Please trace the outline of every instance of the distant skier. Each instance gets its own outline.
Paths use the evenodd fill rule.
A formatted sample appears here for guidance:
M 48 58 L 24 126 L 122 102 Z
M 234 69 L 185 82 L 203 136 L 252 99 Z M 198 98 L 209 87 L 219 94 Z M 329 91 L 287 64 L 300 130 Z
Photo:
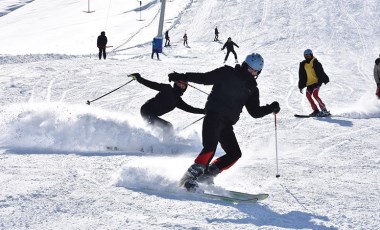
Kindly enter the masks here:
M 377 57 L 376 61 L 375 59 L 374 74 L 374 78 L 377 85 L 376 97 L 377 96 L 379 100 L 380 98 L 380 54 L 378 59 Z
M 276 100 L 269 105 L 260 106 L 259 91 L 256 80 L 263 68 L 264 64 L 264 60 L 259 53 L 254 53 L 247 56 L 242 65 L 236 65 L 235 68 L 228 66 L 224 66 L 205 73 L 178 73 L 174 72 L 169 74 L 169 81 L 176 81 L 183 80 L 206 85 L 213 85 L 212 91 L 208 97 L 205 108 L 207 112 L 203 122 L 202 135 L 202 140 L 203 148 L 193 163 L 185 173 L 180 182 L 180 185 L 185 187 L 188 191 L 196 191 L 199 182 L 213 183 L 213 178 L 221 172 L 230 168 L 240 158 L 242 154 L 234 132 L 233 127 L 237 122 L 244 106 L 250 115 L 255 118 L 260 118 L 271 113 L 277 113 L 281 110 L 279 104 Z M 216 151 L 218 142 L 226 154 L 216 159 L 211 163 Z
M 169 122 L 159 117 L 161 116 L 177 108 L 178 108 L 187 112 L 197 114 L 205 114 L 205 110 L 203 109 L 193 107 L 184 102 L 181 97 L 186 90 L 188 85 L 187 81 L 174 81 L 173 87 L 169 84 L 164 84 L 150 81 L 145 79 L 138 73 L 129 75 L 134 79 L 145 86 L 160 92 L 154 97 L 149 100 L 142 106 L 140 111 L 143 118 L 148 124 L 157 127 L 161 128 L 165 133 L 172 133 L 173 129 L 173 125 Z
M 165 47 L 170 46 L 170 42 L 169 31 L 168 29 L 165 33 Z
M 215 27 L 215 34 L 214 41 L 219 41 L 218 37 L 219 33 L 218 29 L 219 28 Z
M 105 60 L 106 58 L 106 47 L 108 40 L 107 42 L 107 37 L 105 36 L 105 32 L 103 31 L 102 30 L 101 35 L 98 36 L 97 41 L 97 46 L 99 49 L 99 60 L 101 60 L 102 55 Z
M 304 56 L 305 60 L 300 63 L 299 70 L 299 79 L 298 86 L 301 94 L 303 93 L 302 90 L 303 88 L 307 87 L 306 92 L 306 96 L 311 105 L 313 111 L 309 116 L 327 116 L 332 115 L 327 110 L 325 105 L 319 96 L 319 90 L 323 82 L 325 84 L 329 83 L 329 78 L 326 73 L 325 73 L 321 63 L 313 56 L 313 51 L 307 48 L 304 52 Z M 319 106 L 320 110 L 319 110 L 312 97 L 316 100 Z
M 186 32 L 185 33 L 183 37 L 184 42 L 183 43 L 184 46 L 188 46 L 188 41 L 187 43 L 188 38 Z
M 224 64 L 227 60 L 230 52 L 232 52 L 233 53 L 235 58 L 235 62 L 238 63 L 237 56 L 236 51 L 235 53 L 234 46 L 235 46 L 239 48 L 239 47 L 236 43 L 235 44 L 232 40 L 230 36 L 228 39 L 221 50 L 225 50 L 223 49 L 227 48 L 227 53 L 224 60 Z
M 153 39 L 152 44 L 152 52 L 151 56 L 152 60 L 155 52 L 156 53 L 157 59 L 160 60 L 159 58 L 159 54 L 160 44 L 158 39 Z

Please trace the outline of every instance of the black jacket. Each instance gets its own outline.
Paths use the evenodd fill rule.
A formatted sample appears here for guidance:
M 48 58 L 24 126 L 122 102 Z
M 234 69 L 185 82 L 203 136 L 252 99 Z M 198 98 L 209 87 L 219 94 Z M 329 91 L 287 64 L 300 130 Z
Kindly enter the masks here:
M 315 58 L 313 65 L 316 75 L 318 79 L 318 84 L 321 85 L 323 83 L 327 84 L 329 82 L 329 78 L 326 73 L 325 73 L 321 63 Z M 298 85 L 299 89 L 304 89 L 302 88 L 306 87 L 307 79 L 307 75 L 304 66 L 307 61 L 305 60 L 301 62 L 299 68 L 299 81 Z
M 136 80 L 140 83 L 150 88 L 159 92 L 155 97 L 149 100 L 143 105 L 148 113 L 156 116 L 160 116 L 165 114 L 177 108 L 185 111 L 190 113 L 201 114 L 206 114 L 204 109 L 195 108 L 189 105 L 183 101 L 181 97 L 183 93 L 183 90 L 176 86 L 173 87 L 169 84 L 163 84 L 150 81 L 145 79 L 139 76 Z
M 235 46 L 239 48 L 239 46 L 232 41 L 230 42 L 227 41 L 224 45 L 222 49 L 222 50 L 226 48 L 227 48 L 227 51 L 231 51 L 235 49 L 234 48 L 233 46 Z
M 107 44 L 107 38 L 106 36 L 102 34 L 103 35 L 99 35 L 97 39 L 97 47 L 100 48 L 105 48 Z
M 216 113 L 222 116 L 234 125 L 238 120 L 243 107 L 245 106 L 250 115 L 255 118 L 259 118 L 271 113 L 273 112 L 268 105 L 260 107 L 259 92 L 255 78 L 248 73 L 247 69 L 236 64 L 235 68 L 226 65 L 222 67 L 206 73 L 186 73 L 180 76 L 185 80 L 206 85 L 213 85 L 212 91 L 208 97 L 205 108 L 207 112 Z

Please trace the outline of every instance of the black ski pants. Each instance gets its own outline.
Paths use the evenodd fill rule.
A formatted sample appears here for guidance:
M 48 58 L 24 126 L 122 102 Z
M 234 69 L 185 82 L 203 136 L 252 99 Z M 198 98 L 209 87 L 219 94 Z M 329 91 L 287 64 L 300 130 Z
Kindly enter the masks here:
M 231 52 L 234 54 L 235 59 L 237 59 L 237 55 L 235 51 L 233 50 L 227 50 L 227 53 L 225 57 L 225 61 L 227 61 L 230 51 Z
M 211 163 L 218 167 L 220 172 L 229 168 L 240 158 L 242 154 L 235 135 L 233 130 L 233 126 L 232 122 L 217 113 L 210 112 L 206 114 L 204 119 L 202 131 L 202 140 L 203 148 L 201 152 L 195 160 L 195 163 L 205 165 L 207 168 L 215 154 L 217 148 L 218 142 L 222 147 L 226 154 L 216 159 Z
M 99 48 L 99 61 L 103 55 L 104 60 L 105 58 L 106 60 L 106 48 L 105 47 L 103 48 Z
M 173 131 L 173 125 L 169 122 L 159 117 L 151 112 L 148 107 L 144 104 L 141 108 L 140 113 L 143 118 L 148 124 L 153 126 L 158 127 L 167 132 L 169 132 Z

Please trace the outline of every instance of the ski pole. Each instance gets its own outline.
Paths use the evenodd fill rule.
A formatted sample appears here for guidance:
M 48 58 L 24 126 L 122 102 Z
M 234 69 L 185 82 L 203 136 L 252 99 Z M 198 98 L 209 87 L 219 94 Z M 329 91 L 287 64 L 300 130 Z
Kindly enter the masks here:
M 188 86 L 189 86 L 207 95 L 209 95 L 209 94 L 192 85 L 188 84 Z
M 183 130 L 197 122 L 203 119 L 205 116 L 202 117 L 191 123 L 183 128 L 181 129 Z
M 279 178 L 280 176 L 278 168 L 278 158 L 277 143 L 277 124 L 276 113 L 274 113 L 274 117 L 275 129 L 275 144 L 276 160 L 276 178 Z
M 115 91 L 123 87 L 133 81 L 135 79 L 131 79 L 131 80 L 119 87 L 99 97 L 95 99 L 90 101 L 88 99 L 86 103 L 89 105 L 90 105 L 90 103 L 95 101 Z M 130 76 L 129 74 L 128 76 Z

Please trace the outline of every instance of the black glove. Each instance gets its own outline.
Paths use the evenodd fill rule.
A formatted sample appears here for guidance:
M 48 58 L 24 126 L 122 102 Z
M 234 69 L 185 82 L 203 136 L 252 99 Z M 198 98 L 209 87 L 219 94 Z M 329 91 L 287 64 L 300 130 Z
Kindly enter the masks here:
M 275 102 L 272 102 L 269 106 L 272 112 L 276 114 L 280 111 L 280 106 L 278 102 L 277 101 L 273 101 Z
M 141 79 L 141 75 L 138 73 L 134 73 L 127 76 L 131 77 L 134 81 L 135 80 L 139 81 Z
M 377 87 L 380 88 L 380 83 L 377 83 Z
M 174 72 L 169 74 L 168 73 L 169 81 L 170 82 L 172 81 L 185 80 L 184 78 L 184 74 L 176 73 L 178 72 Z

